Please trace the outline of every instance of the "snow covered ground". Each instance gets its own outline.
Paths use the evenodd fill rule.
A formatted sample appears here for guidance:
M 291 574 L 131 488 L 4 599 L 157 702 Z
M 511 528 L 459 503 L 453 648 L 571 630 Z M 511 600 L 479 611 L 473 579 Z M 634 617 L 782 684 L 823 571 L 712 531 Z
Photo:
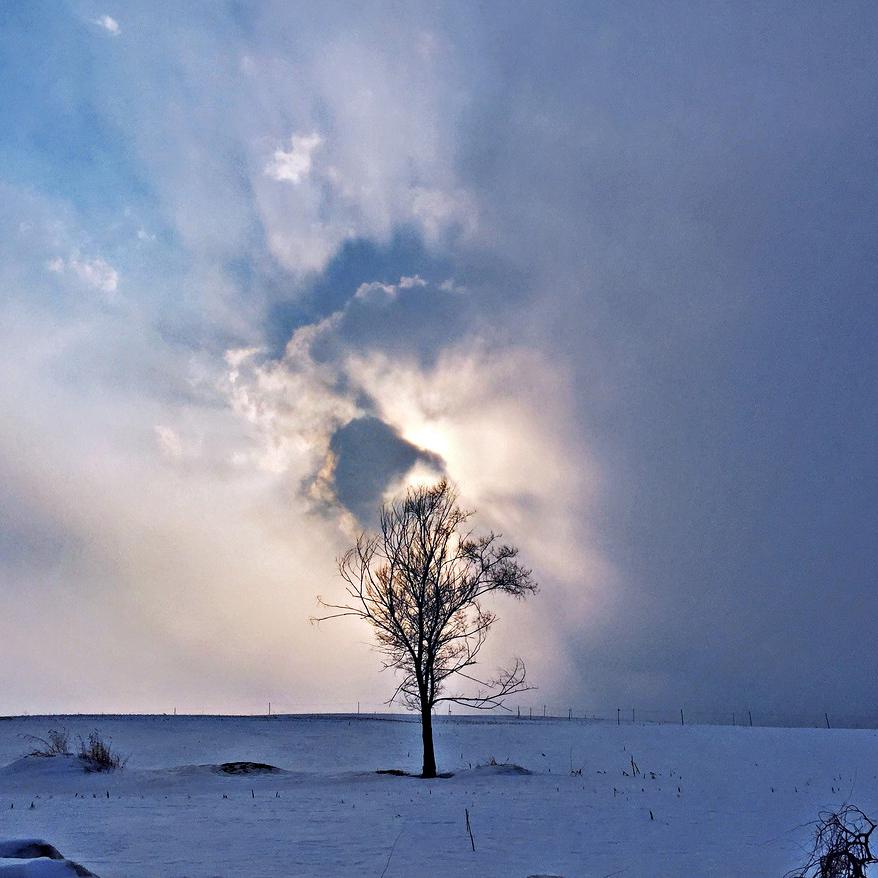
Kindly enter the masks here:
M 375 774 L 377 768 L 419 769 L 419 725 L 409 717 L 312 716 L 260 718 L 180 717 L 34 717 L 0 721 L 0 839 L 42 838 L 102 878 L 235 878 L 471 876 L 513 878 L 545 873 L 575 878 L 674 876 L 780 876 L 801 862 L 817 812 L 849 800 L 871 814 L 878 814 L 878 735 L 875 731 L 612 724 L 571 720 L 441 717 L 436 725 L 439 770 L 456 772 L 452 778 L 431 781 Z M 21 759 L 31 746 L 25 738 L 61 726 L 84 738 L 95 727 L 129 758 L 126 768 L 111 775 L 84 773 L 75 758 Z M 279 766 L 281 773 L 227 776 L 216 765 L 246 760 Z M 526 767 L 532 774 L 513 773 L 490 765 L 492 760 Z M 476 848 L 473 853 L 465 825 L 465 808 L 469 811 Z

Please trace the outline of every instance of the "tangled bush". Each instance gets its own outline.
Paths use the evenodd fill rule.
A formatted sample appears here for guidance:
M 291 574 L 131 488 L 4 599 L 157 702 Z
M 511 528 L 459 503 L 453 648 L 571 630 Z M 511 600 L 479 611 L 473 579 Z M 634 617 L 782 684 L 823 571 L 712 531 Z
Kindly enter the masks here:
M 31 742 L 33 748 L 27 755 L 33 757 L 46 758 L 71 755 L 70 748 L 70 734 L 65 728 L 49 730 L 46 738 L 30 735 L 26 736 L 27 740 Z
M 90 733 L 87 740 L 79 739 L 79 749 L 76 755 L 83 764 L 87 772 L 108 772 L 123 768 L 128 758 L 123 759 L 121 755 L 113 750 L 109 742 L 105 742 L 97 730 Z
M 802 868 L 789 873 L 784 878 L 867 878 L 866 866 L 878 864 L 878 859 L 871 850 L 871 836 L 877 825 L 857 807 L 847 804 L 837 812 L 822 812 L 816 824 L 814 843 L 808 860 Z
M 70 744 L 70 735 L 66 728 L 50 729 L 45 738 L 31 735 L 25 736 L 32 746 L 27 756 L 40 758 L 63 757 L 77 757 L 86 772 L 108 772 L 123 768 L 128 758 L 123 758 L 118 752 L 114 751 L 109 741 L 105 741 L 97 730 L 92 731 L 86 739 L 78 737 L 78 748 L 76 752 L 72 752 Z

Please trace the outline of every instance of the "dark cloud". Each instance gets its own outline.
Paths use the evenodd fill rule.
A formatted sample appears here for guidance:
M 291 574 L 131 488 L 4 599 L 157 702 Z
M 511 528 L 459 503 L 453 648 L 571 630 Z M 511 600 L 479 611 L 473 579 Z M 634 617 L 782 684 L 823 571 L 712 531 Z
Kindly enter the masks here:
M 427 249 L 417 231 L 403 228 L 397 230 L 390 241 L 384 244 L 361 238 L 345 242 L 329 262 L 324 271 L 306 280 L 300 289 L 289 289 L 286 298 L 279 291 L 269 307 L 265 327 L 265 333 L 273 352 L 279 355 L 293 331 L 300 326 L 320 319 L 343 307 L 352 297 L 361 284 L 368 281 L 390 284 L 397 283 L 402 276 L 412 276 L 419 273 L 427 277 L 444 279 L 452 269 L 449 259 Z
M 425 463 L 438 474 L 443 471 L 443 463 L 438 456 L 419 448 L 400 437 L 392 427 L 376 417 L 366 416 L 351 421 L 333 434 L 329 447 L 334 458 L 332 486 L 338 500 L 366 524 L 374 524 L 378 508 L 388 487 L 397 482 L 419 462 Z
M 502 36 L 491 42 L 493 81 L 474 111 L 466 163 L 469 180 L 495 206 L 500 250 L 532 280 L 535 319 L 528 332 L 561 355 L 577 375 L 579 417 L 609 481 L 598 520 L 610 560 L 620 574 L 618 614 L 595 641 L 574 644 L 584 701 L 613 703 L 618 693 L 657 705 L 684 699 L 712 708 L 755 701 L 791 716 L 816 700 L 852 714 L 877 698 L 876 681 L 855 634 L 871 614 L 871 590 L 878 565 L 878 456 L 874 452 L 878 421 L 878 297 L 875 284 L 878 183 L 873 161 L 878 105 L 873 88 L 878 20 L 873 5 L 852 3 L 843 6 L 776 9 L 745 4 L 699 12 L 677 4 L 582 11 L 567 7 L 537 21 L 525 11 L 504 18 Z

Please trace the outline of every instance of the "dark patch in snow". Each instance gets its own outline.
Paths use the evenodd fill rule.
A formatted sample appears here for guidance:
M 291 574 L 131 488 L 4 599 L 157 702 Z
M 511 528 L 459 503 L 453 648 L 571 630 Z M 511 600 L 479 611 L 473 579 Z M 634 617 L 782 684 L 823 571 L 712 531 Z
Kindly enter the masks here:
M 270 764 L 246 761 L 238 761 L 219 764 L 214 770 L 220 773 L 230 775 L 241 775 L 274 774 L 279 773 L 283 770 Z

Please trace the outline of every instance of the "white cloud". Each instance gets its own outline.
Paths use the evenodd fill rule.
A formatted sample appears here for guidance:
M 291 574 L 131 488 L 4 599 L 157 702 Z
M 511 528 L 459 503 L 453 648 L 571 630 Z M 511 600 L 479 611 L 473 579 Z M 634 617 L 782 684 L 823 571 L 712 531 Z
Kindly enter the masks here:
M 401 225 L 416 229 L 431 244 L 447 243 L 456 236 L 470 237 L 480 227 L 477 197 L 462 185 L 458 170 L 455 131 L 458 96 L 465 94 L 466 84 L 439 44 L 423 58 L 410 50 L 415 37 L 405 25 L 390 32 L 382 25 L 380 38 L 386 46 L 381 53 L 370 50 L 366 34 L 319 39 L 319 53 L 306 55 L 294 68 L 296 90 L 289 90 L 290 68 L 267 56 L 258 60 L 259 77 L 243 80 L 249 85 L 259 84 L 260 90 L 247 107 L 247 136 L 254 129 L 253 106 L 265 107 L 270 99 L 281 98 L 285 107 L 294 101 L 297 131 L 312 131 L 314 107 L 320 107 L 321 138 L 317 154 L 311 147 L 315 135 L 301 136 L 276 152 L 268 165 L 259 157 L 259 178 L 251 183 L 257 209 L 272 255 L 287 269 L 297 275 L 321 270 L 345 241 L 358 238 L 387 242 Z M 278 131 L 278 122 L 268 113 L 259 118 L 268 131 Z M 279 179 L 294 185 L 276 185 Z
M 295 135 L 291 136 L 291 147 L 289 151 L 278 149 L 274 154 L 272 160 L 265 166 L 265 174 L 277 181 L 299 184 L 309 175 L 312 163 L 312 154 L 323 141 L 317 132 L 304 136 Z
M 166 457 L 173 460 L 180 460 L 183 456 L 183 445 L 180 436 L 173 428 L 162 425 L 156 425 L 154 428 L 157 442 L 161 453 Z
M 99 257 L 92 259 L 82 259 L 75 257 L 68 261 L 69 267 L 82 282 L 100 291 L 107 293 L 114 293 L 117 289 L 119 277 L 118 272 L 107 262 Z
M 400 290 L 406 290 L 429 285 L 418 275 L 401 277 L 398 284 L 390 284 L 379 282 L 362 283 L 355 292 L 354 299 L 377 304 L 389 302 L 396 299 Z
M 273 258 L 297 278 L 323 269 L 344 242 L 358 237 L 386 243 L 401 226 L 417 229 L 431 244 L 446 243 L 455 235 L 471 235 L 483 210 L 461 179 L 456 130 L 462 113 L 466 113 L 469 82 L 450 45 L 420 23 L 414 29 L 404 16 L 392 24 L 367 12 L 354 14 L 358 24 L 328 33 L 295 15 L 282 14 L 269 5 L 253 15 L 254 41 L 245 47 L 217 29 L 199 29 L 195 52 L 188 26 L 175 22 L 157 32 L 155 40 L 142 40 L 118 63 L 125 99 L 101 98 L 103 112 L 130 136 L 130 148 L 154 184 L 164 220 L 190 254 L 196 270 L 210 276 L 216 267 L 238 260 L 252 245 L 257 227 Z M 161 82 L 147 93 L 132 90 L 132 83 Z M 203 290 L 214 287 L 213 276 L 194 279 Z M 168 58 L 173 58 L 175 76 L 167 78 Z
M 468 291 L 466 285 L 457 284 L 453 278 L 449 278 L 439 284 L 439 289 L 446 292 L 450 292 L 460 294 L 464 294 Z
M 398 289 L 396 285 L 377 282 L 362 283 L 357 289 L 354 298 L 358 300 L 377 303 L 391 301 L 396 298 Z
M 89 258 L 81 258 L 77 253 L 66 260 L 60 257 L 53 258 L 46 264 L 46 268 L 52 273 L 61 274 L 68 272 L 72 273 L 80 282 L 103 293 L 112 294 L 118 290 L 119 274 L 113 266 L 101 257 Z
M 113 36 L 118 36 L 121 32 L 120 26 L 117 20 L 106 14 L 104 14 L 93 22 Z
M 465 238 L 475 234 L 479 225 L 478 209 L 474 198 L 463 190 L 445 191 L 440 189 L 421 187 L 414 187 L 411 192 L 411 213 L 420 223 L 428 240 L 437 240 L 447 229 L 457 229 Z
M 335 522 L 311 514 L 294 475 L 311 462 L 295 441 L 279 444 L 292 462 L 280 472 L 263 466 L 252 450 L 265 428 L 256 409 L 251 420 L 221 403 L 213 385 L 220 375 L 215 361 L 193 376 L 199 387 L 188 387 L 188 353 L 156 332 L 140 309 L 103 309 L 90 297 L 78 297 L 74 319 L 40 307 L 39 284 L 15 276 L 0 259 L 0 286 L 22 292 L 0 303 L 0 450 L 0 505 L 14 504 L 16 524 L 27 537 L 31 526 L 40 538 L 27 546 L 27 558 L 0 557 L 0 591 L 11 605 L 4 617 L 3 655 L 18 655 L 17 674 L 6 695 L 21 710 L 106 710 L 123 702 L 156 712 L 174 704 L 194 710 L 244 710 L 282 691 L 327 707 L 326 678 L 339 681 L 338 697 L 378 701 L 381 692 L 362 637 L 343 627 L 318 631 L 308 624 L 317 593 L 334 589 L 334 557 L 346 547 Z M 51 294 L 59 274 L 48 274 L 45 244 L 33 247 L 36 280 Z M 39 623 L 46 633 L 44 648 L 34 650 L 24 634 Z M 90 676 L 79 642 L 85 637 L 101 670 Z M 245 372 L 260 360 L 258 350 L 240 353 L 237 363 Z M 77 281 L 66 258 L 52 262 L 66 283 Z M 145 682 L 133 697 L 129 691 L 132 674 Z M 259 656 L 247 646 L 260 642 Z M 292 409 L 296 398 L 281 403 Z
M 248 456 L 251 464 L 266 472 L 291 474 L 300 481 L 312 478 L 323 463 L 332 432 L 362 412 L 357 402 L 337 389 L 338 373 L 333 364 L 316 362 L 311 355 L 311 346 L 333 328 L 339 316 L 334 315 L 316 324 L 303 327 L 294 332 L 281 361 L 260 362 L 256 349 L 235 350 L 226 354 L 229 368 L 224 387 L 232 408 L 250 427 L 251 449 Z M 239 463 L 244 459 L 239 452 L 237 459 Z

